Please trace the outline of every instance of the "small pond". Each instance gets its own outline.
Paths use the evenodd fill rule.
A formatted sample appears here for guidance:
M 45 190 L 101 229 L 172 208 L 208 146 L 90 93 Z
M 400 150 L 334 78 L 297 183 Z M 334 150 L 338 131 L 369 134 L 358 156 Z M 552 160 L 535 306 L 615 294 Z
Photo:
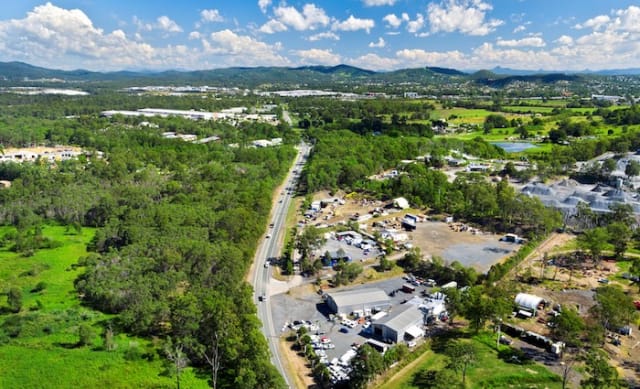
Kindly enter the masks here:
M 537 147 L 536 145 L 528 142 L 492 142 L 492 144 L 499 147 L 503 149 L 507 152 L 521 152 L 528 149 Z

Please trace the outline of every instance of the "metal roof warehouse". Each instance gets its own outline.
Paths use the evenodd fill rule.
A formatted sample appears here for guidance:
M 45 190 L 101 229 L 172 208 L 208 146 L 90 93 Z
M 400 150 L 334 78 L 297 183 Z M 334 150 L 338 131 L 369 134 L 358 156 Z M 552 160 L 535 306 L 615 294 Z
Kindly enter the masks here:
M 374 335 L 385 341 L 398 342 L 410 338 L 417 338 L 424 335 L 422 328 L 424 321 L 424 312 L 417 306 L 413 304 L 406 304 L 386 317 L 376 322 L 372 323 Z
M 365 289 L 348 290 L 337 292 L 327 294 L 326 302 L 330 309 L 335 313 L 342 313 L 349 314 L 355 311 L 365 311 L 376 310 L 374 311 L 388 310 L 392 304 L 389 297 L 382 289 L 376 288 L 363 288 Z

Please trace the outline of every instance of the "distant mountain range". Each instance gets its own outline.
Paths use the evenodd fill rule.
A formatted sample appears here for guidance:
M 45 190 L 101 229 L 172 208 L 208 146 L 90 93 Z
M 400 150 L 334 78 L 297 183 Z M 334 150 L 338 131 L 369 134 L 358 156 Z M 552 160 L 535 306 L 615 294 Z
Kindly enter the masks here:
M 556 71 L 551 71 L 539 70 L 535 71 L 529 70 L 515 69 L 499 67 L 495 67 L 490 71 L 496 74 L 505 75 L 528 75 L 543 74 L 556 73 L 586 75 L 601 75 L 605 76 L 626 75 L 640 75 L 640 68 L 615 69 L 601 70 L 595 71 L 586 69 L 581 71 L 570 70 Z
M 65 71 L 39 67 L 20 62 L 0 62 L 0 82 L 8 83 L 41 82 L 51 82 L 62 79 L 66 82 L 119 82 L 134 85 L 156 83 L 187 83 L 245 87 L 268 86 L 273 87 L 318 88 L 332 84 L 378 83 L 387 84 L 432 84 L 442 82 L 463 82 L 470 81 L 482 85 L 500 88 L 515 82 L 553 83 L 561 80 L 574 81 L 589 75 L 640 75 L 640 69 L 611 70 L 595 72 L 537 72 L 518 70 L 498 67 L 490 70 L 481 70 L 471 73 L 448 68 L 430 67 L 397 70 L 385 72 L 377 72 L 347 65 L 327 66 L 281 67 L 236 67 L 207 70 L 187 71 L 172 70 L 159 72 L 142 71 L 95 72 L 84 70 Z

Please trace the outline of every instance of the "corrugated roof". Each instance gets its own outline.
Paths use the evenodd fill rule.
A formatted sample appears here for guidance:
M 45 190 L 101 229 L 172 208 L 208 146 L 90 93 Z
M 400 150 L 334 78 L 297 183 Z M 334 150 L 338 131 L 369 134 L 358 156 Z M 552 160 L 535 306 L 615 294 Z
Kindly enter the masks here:
M 347 290 L 338 292 L 330 293 L 329 294 L 339 308 L 340 307 L 358 305 L 365 304 L 363 305 L 380 304 L 390 304 L 390 298 L 382 289 L 376 288 L 364 288 L 366 289 Z
M 422 321 L 424 315 L 417 305 L 410 304 L 406 304 L 401 307 L 393 311 L 387 316 L 375 323 L 377 324 L 384 325 L 396 331 L 402 331 Z
M 524 293 L 519 293 L 515 298 L 515 302 L 518 306 L 526 308 L 535 310 L 544 300 L 543 298 L 533 295 Z

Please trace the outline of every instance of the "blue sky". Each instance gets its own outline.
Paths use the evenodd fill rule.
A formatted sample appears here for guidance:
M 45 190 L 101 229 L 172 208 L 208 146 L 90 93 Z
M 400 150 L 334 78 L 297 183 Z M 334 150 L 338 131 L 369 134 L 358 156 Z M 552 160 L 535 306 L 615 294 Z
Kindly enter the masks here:
M 633 1 L 611 0 L 320 0 L 313 1 L 271 0 L 125 0 L 64 0 L 50 1 L 21 0 L 8 2 L 0 10 L 0 61 L 20 61 L 51 68 L 107 71 L 129 69 L 207 69 L 234 66 L 286 66 L 347 64 L 373 70 L 440 66 L 464 70 L 489 69 L 497 66 L 531 70 L 592 70 L 640 67 L 640 5 Z

